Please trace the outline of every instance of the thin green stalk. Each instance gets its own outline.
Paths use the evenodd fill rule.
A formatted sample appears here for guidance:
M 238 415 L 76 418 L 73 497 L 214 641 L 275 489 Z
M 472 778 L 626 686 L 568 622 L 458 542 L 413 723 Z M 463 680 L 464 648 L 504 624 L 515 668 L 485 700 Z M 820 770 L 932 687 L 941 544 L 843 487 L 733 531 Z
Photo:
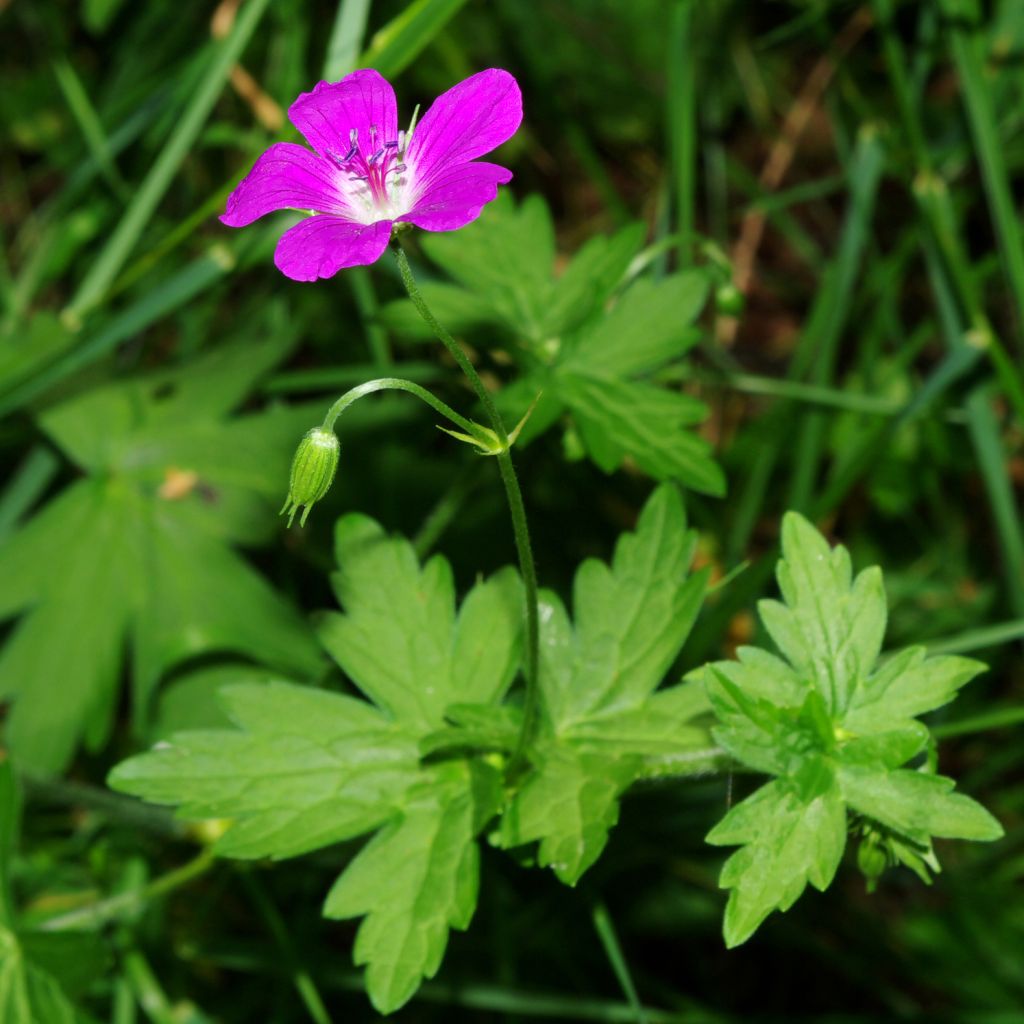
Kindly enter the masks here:
M 694 20 L 696 5 L 692 0 L 677 0 L 671 10 L 667 59 L 668 81 L 668 123 L 671 154 L 676 232 L 681 239 L 677 254 L 680 265 L 691 263 L 688 251 L 695 227 L 697 146 L 696 139 L 696 81 Z
M 392 366 L 392 360 L 387 333 L 376 319 L 379 304 L 368 272 L 363 268 L 353 268 L 346 278 L 349 282 L 358 313 L 362 321 L 371 357 L 379 371 L 386 370 Z
M 389 377 L 372 380 L 351 389 L 339 398 L 329 409 L 322 424 L 323 430 L 334 430 L 336 422 L 343 412 L 355 402 L 370 394 L 385 390 L 400 390 L 414 395 L 429 405 L 471 436 L 478 436 L 479 426 L 461 415 L 430 392 L 414 382 L 398 378 Z
M 876 130 L 869 126 L 862 131 L 848 175 L 853 195 L 844 223 L 836 256 L 823 275 L 814 303 L 787 372 L 788 380 L 798 380 L 813 370 L 813 386 L 823 387 L 831 375 L 839 339 L 848 321 L 855 282 L 866 244 L 868 224 L 882 171 L 883 149 Z M 746 551 L 775 475 L 776 464 L 797 428 L 792 407 L 787 404 L 772 415 L 761 451 L 735 503 L 726 546 L 727 562 L 737 562 Z M 805 423 L 810 424 L 809 437 L 800 441 L 792 479 L 789 508 L 807 508 L 823 444 L 825 423 L 820 417 L 813 413 L 800 423 L 801 438 Z
M 102 299 L 127 259 L 211 112 L 230 73 L 267 8 L 270 0 L 249 0 L 242 7 L 230 35 L 216 46 L 210 66 L 168 141 L 135 194 L 106 244 L 93 263 L 64 313 L 69 322 L 76 323 Z
M 1021 530 L 1019 514 L 998 424 L 991 408 L 989 397 L 983 384 L 973 391 L 966 402 L 969 428 L 1002 552 L 1008 595 L 1015 614 L 1024 616 L 1024 535 Z M 944 336 L 951 355 L 973 352 L 970 333 L 965 338 L 964 327 L 950 280 L 934 246 L 925 246 L 926 262 Z
M 71 112 L 78 124 L 92 157 L 96 162 L 102 175 L 118 199 L 125 199 L 127 187 L 117 168 L 110 151 L 108 140 L 99 117 L 81 81 L 73 67 L 65 57 L 61 56 L 53 62 L 55 76 Z
M 941 0 L 941 7 L 948 20 L 950 43 L 986 192 L 991 215 L 998 241 L 1005 275 L 1014 298 L 1019 328 L 1024 317 L 1024 240 L 1011 188 L 1010 179 L 991 101 L 991 85 L 986 79 L 981 48 L 983 38 L 977 27 L 980 21 L 980 10 L 977 0 Z
M 983 303 L 976 286 L 966 251 L 957 228 L 955 213 L 945 182 L 936 175 L 924 172 L 917 175 L 913 184 L 914 195 L 944 265 L 944 269 L 974 338 L 975 343 L 984 349 L 991 361 L 1004 392 L 1012 403 L 1018 417 L 1024 423 L 1024 385 L 1019 369 L 1014 365 L 1001 341 L 992 328 L 985 313 Z
M 868 231 L 885 161 L 885 152 L 875 125 L 867 125 L 861 130 L 850 167 L 850 177 L 852 192 L 850 208 L 845 221 L 836 261 L 829 284 L 833 299 L 813 355 L 812 384 L 826 386 L 834 375 L 840 336 L 849 316 L 856 276 L 859 272 L 868 238 Z M 801 423 L 789 496 L 789 508 L 804 511 L 809 507 L 819 468 L 827 424 L 824 413 L 812 413 Z
M 756 396 L 784 398 L 797 402 L 863 414 L 889 418 L 903 415 L 906 404 L 885 397 L 856 393 L 786 379 L 739 373 L 728 375 L 721 379 L 702 379 L 703 386 L 714 386 Z M 964 418 L 959 414 L 947 417 L 961 423 Z
M 501 446 L 497 459 L 508 502 L 521 575 L 524 583 L 526 603 L 526 651 L 524 676 L 525 690 L 522 725 L 509 766 L 509 773 L 513 775 L 524 766 L 527 748 L 535 733 L 539 719 L 539 631 L 538 586 L 524 502 L 509 450 L 509 438 L 498 409 L 474 367 L 459 345 L 433 314 L 420 293 L 404 250 L 399 239 L 391 243 L 405 288 L 416 309 L 462 370 L 478 397 Z
M 935 173 L 918 110 L 916 92 L 907 73 L 908 61 L 901 41 L 892 24 L 893 0 L 873 0 L 876 19 L 880 25 L 888 74 L 898 105 L 905 137 L 909 140 L 916 169 L 912 192 L 946 264 L 946 268 L 973 331 L 986 340 L 986 350 L 1004 390 L 1012 402 L 1019 418 L 1024 422 L 1024 381 L 1000 340 L 991 329 L 977 293 L 971 268 L 957 229 L 955 213 L 944 181 Z M 1001 167 L 1002 154 L 994 143 L 995 134 L 984 83 L 980 82 L 976 67 L 971 74 L 964 71 L 968 65 L 973 66 L 968 42 L 955 32 L 954 48 L 964 48 L 963 60 L 958 60 L 986 182 L 1000 235 L 1000 243 L 1011 284 L 1017 277 L 1006 257 L 1007 246 L 1024 261 L 1024 251 L 1012 202 L 1007 207 L 1006 170 Z M 1020 315 L 1024 315 L 1021 293 L 1015 289 Z M 1009 218 L 1010 224 L 1004 224 L 996 209 Z M 1016 235 L 1016 249 L 1012 248 L 1010 234 Z
M 982 649 L 998 647 L 1015 640 L 1024 639 L 1024 619 L 970 630 L 934 641 L 923 641 L 930 654 L 960 654 Z
M 1024 723 L 1024 706 L 1016 705 L 997 709 L 956 721 L 942 723 L 931 727 L 932 735 L 937 739 L 941 739 L 995 729 L 1012 727 Z
M 621 988 L 630 1006 L 633 1010 L 635 1024 L 649 1024 L 649 1019 L 637 993 L 628 964 L 619 943 L 613 922 L 605 904 L 599 901 L 592 909 L 592 921 L 596 932 Z
M 286 968 L 291 975 L 295 987 L 314 1024 L 332 1024 L 332 1020 L 309 970 L 304 967 L 280 912 L 267 893 L 264 887 L 250 869 L 241 873 L 242 881 L 281 951 Z
M 335 82 L 356 69 L 363 44 L 370 7 L 370 0 L 340 0 L 328 45 L 323 68 L 323 78 Z
M 44 920 L 35 926 L 41 931 L 51 932 L 98 927 L 147 903 L 157 897 L 184 885 L 205 873 L 214 863 L 215 855 L 211 847 L 206 847 L 192 860 L 138 889 L 127 891 Z
M 418 557 L 422 559 L 428 554 L 459 513 L 463 505 L 478 484 L 480 463 L 476 462 L 457 476 L 423 521 L 412 542 Z
M 917 116 L 913 92 L 906 68 L 906 56 L 899 38 L 892 24 L 893 10 L 893 0 L 873 0 L 872 5 L 876 22 L 882 35 L 883 50 L 890 81 L 903 124 L 905 139 L 909 144 L 918 168 L 922 170 L 931 170 L 930 154 L 920 120 Z
M 124 973 L 134 991 L 139 1005 L 153 1024 L 179 1024 L 180 1018 L 148 962 L 138 949 L 133 948 L 122 957 L 122 964 Z
M 1024 535 L 1020 527 L 1020 515 L 1007 467 L 1009 459 L 1003 445 L 1000 430 L 987 389 L 982 386 L 971 392 L 965 404 L 968 414 L 968 422 L 980 470 L 988 492 L 990 508 L 1002 546 L 1007 583 L 1015 613 L 1019 615 L 1024 614 Z

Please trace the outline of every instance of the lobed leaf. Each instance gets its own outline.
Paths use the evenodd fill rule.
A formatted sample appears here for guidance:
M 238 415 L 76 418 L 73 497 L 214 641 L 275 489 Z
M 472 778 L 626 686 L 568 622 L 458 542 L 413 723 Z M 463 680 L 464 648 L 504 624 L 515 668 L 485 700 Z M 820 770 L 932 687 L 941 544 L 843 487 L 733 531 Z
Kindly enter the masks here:
M 588 454 L 600 468 L 609 473 L 619 468 L 628 456 L 643 471 L 658 480 L 673 479 L 701 493 L 722 496 L 726 490 L 724 474 L 711 457 L 709 443 L 683 428 L 703 421 L 707 413 L 705 405 L 688 396 L 646 384 L 596 374 L 565 371 L 558 373 L 551 385 L 557 395 L 572 412 Z
M 772 910 L 786 911 L 798 899 L 808 882 L 823 892 L 835 875 L 846 843 L 846 818 L 844 804 L 833 778 L 809 794 L 800 794 L 794 786 L 780 779 L 767 784 L 731 810 L 706 838 L 713 845 L 743 845 L 724 864 L 718 884 L 730 890 L 724 923 L 725 942 L 730 949 L 745 942 Z
M 632 284 L 610 311 L 581 330 L 561 363 L 563 371 L 623 377 L 648 372 L 683 354 L 699 340 L 700 333 L 689 328 L 706 302 L 709 284 L 708 276 L 702 270 L 690 270 L 657 280 L 641 279 Z
M 759 613 L 773 641 L 797 672 L 808 679 L 820 691 L 832 713 L 845 712 L 858 681 L 867 676 L 878 657 L 884 636 L 887 614 L 881 572 L 877 567 L 863 571 L 851 584 L 850 559 L 844 547 L 830 549 L 826 541 L 807 520 L 792 511 L 784 516 L 782 537 L 783 555 L 776 573 L 785 604 L 765 600 L 759 603 Z
M 223 856 L 287 858 L 378 830 L 332 888 L 323 910 L 328 917 L 362 917 L 355 948 L 355 962 L 367 965 L 366 984 L 373 1002 L 384 1013 L 399 1008 L 440 965 L 450 928 L 466 928 L 475 908 L 479 857 L 475 839 L 504 801 L 498 770 L 474 747 L 482 738 L 504 750 L 518 723 L 517 710 L 498 706 L 519 665 L 523 591 L 517 574 L 509 568 L 474 586 L 457 611 L 450 565 L 438 556 L 421 567 L 409 542 L 388 535 L 364 515 L 340 519 L 335 536 L 339 570 L 333 581 L 345 613 L 325 615 L 320 632 L 334 657 L 371 701 L 279 681 L 222 686 L 219 694 L 232 727 L 175 732 L 150 751 L 118 765 L 109 784 L 157 803 L 176 805 L 180 817 L 223 820 L 226 826 L 216 848 Z
M 854 578 L 846 550 L 834 548 L 802 517 L 789 512 L 783 523 L 783 557 L 777 571 L 783 602 L 760 602 L 761 618 L 786 661 L 754 648 L 740 648 L 737 661 L 708 666 L 705 685 L 719 723 L 713 731 L 716 740 L 743 765 L 777 777 L 732 811 L 707 836 L 709 843 L 742 845 L 727 861 L 719 884 L 731 890 L 724 928 L 730 946 L 746 940 L 773 909 L 787 910 L 808 881 L 821 887 L 831 878 L 842 849 L 847 809 L 888 830 L 884 842 L 895 858 L 927 876 L 932 836 L 992 840 L 1003 834 L 999 823 L 977 803 L 953 791 L 953 780 L 901 767 L 925 750 L 931 737 L 926 726 L 913 717 L 947 703 L 982 666 L 964 658 L 926 658 L 922 649 L 903 651 L 876 668 L 887 617 L 880 570 L 870 568 Z
M 854 809 L 905 835 L 916 843 L 926 843 L 931 836 L 989 841 L 1000 838 L 1004 834 L 1002 827 L 990 813 L 969 797 L 953 793 L 954 781 L 944 777 L 907 770 L 887 771 L 852 765 L 843 765 L 839 771 L 839 780 L 844 798 Z
M 695 535 L 687 531 L 680 494 L 665 484 L 649 498 L 634 532 L 620 537 L 610 566 L 593 559 L 579 567 L 574 586 L 575 624 L 556 597 L 546 594 L 541 605 L 541 684 L 545 731 L 531 755 L 532 769 L 504 812 L 500 842 L 507 847 L 539 841 L 538 860 L 572 885 L 601 853 L 618 813 L 618 798 L 635 779 L 645 774 L 699 772 L 717 755 L 698 720 L 709 708 L 699 688 L 687 684 L 655 693 L 687 636 L 702 601 L 707 574 L 687 575 L 695 548 Z
M 618 798 L 639 773 L 638 760 L 618 753 L 607 755 L 587 754 L 568 745 L 552 745 L 543 749 L 535 763 L 535 768 L 502 817 L 501 843 L 510 848 L 539 840 L 538 861 L 541 866 L 552 868 L 559 880 L 574 886 L 584 872 L 597 860 L 604 848 L 610 830 L 618 821 Z
M 335 539 L 339 570 L 333 577 L 335 591 L 345 614 L 329 613 L 322 617 L 318 632 L 324 645 L 361 690 L 389 715 L 422 732 L 441 725 L 446 706 L 460 702 L 490 702 L 501 698 L 510 683 L 518 664 L 522 613 L 521 583 L 513 570 L 503 571 L 472 590 L 456 617 L 454 586 L 450 566 L 438 556 L 421 568 L 411 544 L 402 538 L 390 537 L 370 518 L 351 514 L 338 521 Z
M 110 775 L 110 786 L 153 802 L 178 806 L 180 816 L 189 820 L 231 819 L 231 825 L 217 844 L 218 852 L 235 857 L 290 857 L 376 829 L 398 811 L 405 792 L 418 778 L 418 752 L 414 738 L 364 702 L 346 696 L 283 683 L 238 685 L 220 690 L 226 712 L 239 729 L 180 732 L 151 751 L 123 762 Z
M 357 964 L 367 964 L 366 983 L 373 1005 L 383 1014 L 399 1008 L 414 994 L 422 979 L 433 977 L 441 964 L 450 928 L 466 929 L 476 906 L 479 877 L 479 852 L 475 839 L 481 824 L 495 813 L 500 799 L 500 782 L 494 769 L 450 763 L 436 769 L 432 780 L 410 794 L 400 816 L 379 832 L 358 854 L 329 892 L 323 910 L 327 917 L 340 919 L 366 915 L 357 933 L 354 957 Z M 470 772 L 485 773 L 485 779 L 470 780 Z
M 126 647 L 132 651 L 135 725 L 144 728 L 154 687 L 170 665 L 204 651 L 234 651 L 290 674 L 312 674 L 322 662 L 312 634 L 293 608 L 223 542 L 261 540 L 272 517 L 269 495 L 277 496 L 298 427 L 291 416 L 255 414 L 236 422 L 225 419 L 261 376 L 286 353 L 293 340 L 285 333 L 271 342 L 220 347 L 185 368 L 120 381 L 76 397 L 48 411 L 40 421 L 48 434 L 89 476 L 70 485 L 0 547 L 0 617 L 23 613 L 0 651 L 0 697 L 14 698 L 6 733 L 14 759 L 37 774 L 62 771 L 80 744 L 97 750 L 110 730 Z

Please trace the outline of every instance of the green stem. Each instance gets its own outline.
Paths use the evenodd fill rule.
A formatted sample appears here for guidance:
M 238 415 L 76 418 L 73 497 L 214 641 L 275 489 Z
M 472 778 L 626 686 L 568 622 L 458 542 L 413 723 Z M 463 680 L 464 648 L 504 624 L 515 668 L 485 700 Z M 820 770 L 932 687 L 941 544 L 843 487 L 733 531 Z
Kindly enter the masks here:
M 396 239 L 391 243 L 405 288 L 417 311 L 462 370 L 480 401 L 503 450 L 496 455 L 509 507 L 520 570 L 525 589 L 526 617 L 525 692 L 523 722 L 509 766 L 509 775 L 514 775 L 523 767 L 527 748 L 535 733 L 539 718 L 539 683 L 538 679 L 539 647 L 538 586 L 523 498 L 509 450 L 508 434 L 496 405 L 469 359 L 454 339 L 435 317 L 420 293 L 401 242 Z
M 350 389 L 332 405 L 325 416 L 322 426 L 323 430 L 333 430 L 337 420 L 344 411 L 355 402 L 370 394 L 385 390 L 398 390 L 413 394 L 472 436 L 477 436 L 479 426 L 461 415 L 426 389 L 414 382 L 399 378 L 387 377 L 372 380 Z
M 206 872 L 214 864 L 215 856 L 212 848 L 208 847 L 192 860 L 138 889 L 127 891 L 47 919 L 37 925 L 38 930 L 47 932 L 99 926 L 163 894 L 188 883 Z
M 332 1020 L 311 974 L 303 964 L 296 950 L 287 926 L 278 909 L 257 876 L 250 870 L 241 872 L 241 879 L 278 946 L 286 969 L 291 974 L 294 985 L 314 1024 L 332 1024 Z

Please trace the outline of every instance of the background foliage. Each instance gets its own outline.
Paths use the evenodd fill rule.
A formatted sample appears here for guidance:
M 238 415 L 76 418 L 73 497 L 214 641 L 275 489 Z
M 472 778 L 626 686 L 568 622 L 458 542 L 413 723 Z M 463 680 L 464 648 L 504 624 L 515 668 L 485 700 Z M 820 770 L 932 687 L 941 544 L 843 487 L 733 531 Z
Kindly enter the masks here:
M 747 946 L 727 953 L 720 938 L 722 854 L 702 837 L 761 781 L 741 776 L 633 789 L 603 855 L 574 891 L 481 845 L 481 900 L 471 935 L 452 934 L 443 972 L 399 1016 L 409 1020 L 769 1020 L 804 1014 L 939 1020 L 1014 1013 L 1024 999 L 1024 917 L 1015 898 L 1024 871 L 1020 647 L 1024 629 L 1024 534 L 1021 527 L 1024 265 L 1018 212 L 1024 22 L 1015 3 L 606 1 L 225 2 L 215 6 L 14 0 L 1 7 L 0 170 L 0 462 L 0 693 L 6 701 L 3 747 L 30 774 L 22 787 L 6 758 L 0 768 L 0 1017 L 29 1000 L 42 1021 L 300 1021 L 370 1015 L 349 955 L 357 923 L 321 920 L 322 896 L 356 848 L 323 850 L 294 865 L 210 863 L 207 835 L 103 788 L 112 765 L 178 729 L 224 723 L 213 692 L 225 683 L 238 698 L 264 676 L 342 687 L 309 627 L 310 614 L 330 607 L 335 517 L 356 510 L 411 538 L 417 555 L 444 552 L 460 596 L 513 560 L 495 467 L 434 429 L 432 416 L 400 397 L 367 400 L 344 418 L 340 478 L 301 533 L 276 520 L 294 444 L 342 388 L 396 368 L 468 411 L 472 398 L 412 317 L 391 262 L 311 287 L 284 281 L 269 261 L 279 221 L 229 233 L 214 220 L 229 190 L 269 141 L 291 137 L 281 109 L 315 80 L 369 64 L 394 78 L 403 110 L 487 65 L 510 69 L 523 85 L 527 122 L 502 156 L 517 178 L 474 228 L 420 240 L 416 268 L 439 315 L 473 350 L 511 417 L 545 388 L 517 454 L 544 584 L 565 598 L 585 557 L 607 559 L 658 479 L 679 479 L 711 580 L 747 567 L 711 593 L 686 640 L 676 668 L 731 656 L 738 642 L 769 646 L 753 607 L 773 590 L 782 511 L 800 510 L 848 545 L 855 565 L 882 564 L 889 598 L 888 644 L 980 657 L 991 669 L 928 722 L 942 740 L 941 770 L 997 814 L 1008 834 L 998 845 L 939 844 L 944 870 L 930 890 L 905 870 L 889 872 L 871 896 L 850 863 L 830 889 L 770 918 Z M 649 444 L 651 415 L 680 424 L 671 444 Z M 352 887 L 338 894 L 339 917 L 371 912 Z M 609 317 L 599 313 L 624 274 L 636 279 Z M 346 878 L 378 871 L 356 856 Z M 451 824 L 471 838 L 470 811 Z M 437 794 L 465 785 L 438 775 Z

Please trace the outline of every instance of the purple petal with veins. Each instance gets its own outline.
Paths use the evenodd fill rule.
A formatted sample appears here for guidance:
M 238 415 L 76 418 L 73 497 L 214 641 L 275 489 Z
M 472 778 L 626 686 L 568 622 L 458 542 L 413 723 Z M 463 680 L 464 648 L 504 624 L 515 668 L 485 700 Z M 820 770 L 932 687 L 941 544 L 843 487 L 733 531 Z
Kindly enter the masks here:
M 431 106 L 416 127 L 406 154 L 406 161 L 415 168 L 414 180 L 420 188 L 428 187 L 434 178 L 451 166 L 465 163 L 489 152 L 509 139 L 519 127 L 522 119 L 522 97 L 516 80 L 509 73 L 499 69 L 489 69 L 472 76 L 441 95 Z
M 313 216 L 290 228 L 279 240 L 274 257 L 275 265 L 289 278 L 299 281 L 314 281 L 320 278 L 329 278 L 342 269 L 353 266 L 372 264 L 383 254 L 390 238 L 392 223 L 388 221 L 379 221 L 370 225 L 356 223 L 332 216 Z
M 262 154 L 249 173 L 229 196 L 225 212 L 219 219 L 230 227 L 243 227 L 270 212 L 285 209 L 309 210 L 344 215 L 349 208 L 344 195 L 337 187 L 336 176 L 317 155 L 301 146 L 290 143 L 277 143 Z
M 497 185 L 507 183 L 512 177 L 512 173 L 504 167 L 486 162 L 478 161 L 450 167 L 437 175 L 428 189 L 420 195 L 413 210 L 397 219 L 431 231 L 448 231 L 457 229 L 478 218 L 483 206 L 497 198 Z
M 466 79 L 436 99 L 410 136 L 397 128 L 397 112 L 393 88 L 374 70 L 357 71 L 337 83 L 322 82 L 293 102 L 288 115 L 315 151 L 288 142 L 271 145 L 229 197 L 222 222 L 240 228 L 277 209 L 314 210 L 318 215 L 298 224 L 281 236 L 274 262 L 291 279 L 309 281 L 331 276 L 342 268 L 375 262 L 386 248 L 394 220 L 408 222 L 427 230 L 449 231 L 472 221 L 513 174 L 497 165 L 474 160 L 509 139 L 522 120 L 521 93 L 512 75 L 492 68 Z
M 397 138 L 397 105 L 392 87 L 377 71 L 367 69 L 354 72 L 337 83 L 320 82 L 311 93 L 302 93 L 289 108 L 288 118 L 322 157 L 341 159 L 357 141 L 368 152 L 371 145 L 371 127 L 387 138 Z

